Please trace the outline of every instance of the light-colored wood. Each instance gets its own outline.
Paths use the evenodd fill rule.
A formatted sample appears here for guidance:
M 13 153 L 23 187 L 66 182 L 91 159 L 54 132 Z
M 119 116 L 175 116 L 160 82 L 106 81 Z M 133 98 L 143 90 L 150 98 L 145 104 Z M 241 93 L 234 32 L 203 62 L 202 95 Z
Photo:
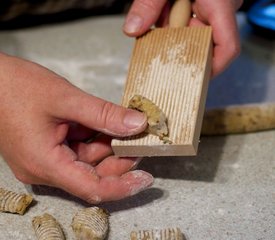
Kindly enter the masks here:
M 116 139 L 112 141 L 112 146 L 115 154 L 119 156 L 173 156 L 196 155 L 197 151 L 206 96 L 211 69 L 212 45 L 212 34 L 211 27 L 185 27 L 183 28 L 165 28 L 155 29 L 149 32 L 137 40 L 134 49 L 129 70 L 122 103 L 123 106 L 127 107 L 130 99 L 137 94 L 144 96 L 156 104 L 166 115 L 168 120 L 169 134 L 169 138 L 173 144 L 166 144 L 156 136 L 144 134 L 126 139 Z
M 187 26 L 190 19 L 191 9 L 191 2 L 188 0 L 176 0 L 172 7 L 169 18 L 169 27 L 175 28 L 176 27 L 183 27 Z

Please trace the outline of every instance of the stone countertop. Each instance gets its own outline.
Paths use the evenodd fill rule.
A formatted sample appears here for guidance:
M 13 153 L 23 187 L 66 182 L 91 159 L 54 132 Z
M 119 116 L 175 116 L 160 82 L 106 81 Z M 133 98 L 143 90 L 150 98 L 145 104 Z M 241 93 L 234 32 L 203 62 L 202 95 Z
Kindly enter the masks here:
M 197 157 L 146 158 L 139 167 L 150 172 L 156 177 L 154 185 L 149 189 L 130 198 L 117 202 L 101 204 L 111 212 L 109 240 L 127 240 L 132 230 L 170 227 L 178 226 L 189 240 L 211 240 L 230 239 L 238 240 L 275 239 L 275 130 L 263 132 L 222 137 L 202 137 Z M 70 22 L 9 31 L 0 31 L 0 51 L 19 56 L 35 61 L 57 72 L 85 91 L 119 104 L 121 98 L 131 52 L 134 41 L 124 36 L 121 31 L 124 16 L 109 16 L 107 17 L 94 17 Z M 243 15 L 238 15 L 243 49 L 241 56 L 217 79 L 211 82 L 206 107 L 224 106 L 230 104 L 275 101 L 275 47 L 274 42 L 255 36 L 247 24 Z M 47 187 L 24 185 L 16 180 L 4 161 L 0 158 L 0 186 L 17 192 L 29 192 L 34 195 L 36 202 L 24 216 L 0 213 L 0 239 L 22 239 L 26 240 L 35 238 L 31 225 L 32 218 L 45 212 L 53 214 L 62 225 L 68 239 L 74 239 L 70 226 L 72 217 L 78 209 L 90 206 L 82 201 L 60 190 Z

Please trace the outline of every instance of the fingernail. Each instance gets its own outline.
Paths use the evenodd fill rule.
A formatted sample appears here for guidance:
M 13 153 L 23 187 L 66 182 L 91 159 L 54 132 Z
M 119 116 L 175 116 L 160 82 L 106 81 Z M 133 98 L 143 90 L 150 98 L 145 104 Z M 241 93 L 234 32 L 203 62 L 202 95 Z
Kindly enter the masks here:
M 142 159 L 141 157 L 139 158 L 137 158 L 133 160 L 133 163 L 129 170 L 131 171 L 136 170 L 137 166 L 138 166 Z
M 99 204 L 102 200 L 99 196 L 95 195 L 93 195 L 93 196 L 89 198 L 89 202 L 93 204 Z
M 145 189 L 149 187 L 153 184 L 154 180 L 153 176 L 150 174 L 141 170 L 136 170 L 131 172 L 132 173 L 135 180 L 133 182 L 130 189 L 130 194 L 131 196 L 136 194 Z
M 126 21 L 124 25 L 124 31 L 127 33 L 132 34 L 138 32 L 142 26 L 143 22 L 143 20 L 140 16 L 136 15 L 129 15 L 126 20 Z
M 147 121 L 147 119 L 146 115 L 137 111 L 133 110 L 127 110 L 127 112 L 124 118 L 123 122 L 126 127 L 132 129 L 140 128 L 145 125 L 146 125 Z

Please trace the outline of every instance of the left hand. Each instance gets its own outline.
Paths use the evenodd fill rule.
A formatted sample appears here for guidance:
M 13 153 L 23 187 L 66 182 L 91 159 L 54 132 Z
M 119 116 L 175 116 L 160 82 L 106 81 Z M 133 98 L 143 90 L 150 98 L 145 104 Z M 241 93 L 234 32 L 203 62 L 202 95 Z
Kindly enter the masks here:
M 153 178 L 150 174 L 140 170 L 131 171 L 138 163 L 140 159 L 132 158 L 120 158 L 113 155 L 111 145 L 112 136 L 124 137 L 134 135 L 144 131 L 147 125 L 147 118 L 143 113 L 122 107 L 88 94 L 74 86 L 62 77 L 39 65 L 26 60 L 0 53 L 0 154 L 7 163 L 17 179 L 26 184 L 41 184 L 60 188 L 90 203 L 95 203 L 118 200 L 135 194 L 153 184 Z M 85 140 L 93 138 L 92 143 Z

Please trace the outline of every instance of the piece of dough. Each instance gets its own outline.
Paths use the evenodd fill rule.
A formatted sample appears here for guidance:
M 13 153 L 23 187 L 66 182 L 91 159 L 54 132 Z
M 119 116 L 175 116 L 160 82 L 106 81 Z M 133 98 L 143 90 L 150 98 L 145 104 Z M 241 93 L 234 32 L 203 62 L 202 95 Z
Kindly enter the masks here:
M 21 194 L 17 193 L 1 188 L 0 189 L 0 212 L 4 212 L 17 213 L 21 215 L 23 215 L 28 207 L 31 203 L 33 201 L 33 197 L 31 195 L 25 194 Z
M 265 103 L 263 104 L 251 104 L 231 106 L 223 108 L 217 109 L 211 109 L 206 111 L 203 120 L 201 135 L 219 135 L 239 133 L 246 133 L 259 131 L 271 129 L 275 129 L 275 103 Z
M 109 225 L 109 215 L 106 210 L 103 209 L 98 207 L 89 207 L 91 208 L 86 208 L 79 211 L 76 214 L 73 218 L 72 223 L 72 228 L 75 234 L 77 240 L 104 240 L 106 237 L 108 233 Z
M 142 112 L 146 114 L 148 123 L 148 127 L 147 131 L 152 134 L 159 136 L 161 140 L 168 136 L 169 133 L 167 123 L 167 119 L 165 115 L 160 108 L 156 105 L 150 100 L 140 95 L 135 95 L 130 99 L 128 107 L 132 109 L 135 109 Z
M 51 215 L 47 213 L 46 213 L 41 216 L 37 216 L 33 218 L 32 223 L 36 236 L 38 240 L 65 240 L 65 238 L 64 234 L 60 225 L 55 218 Z
M 133 240 L 185 240 L 185 238 L 179 228 L 168 228 L 164 229 L 156 229 L 148 230 L 132 231 L 130 235 L 130 239 Z

